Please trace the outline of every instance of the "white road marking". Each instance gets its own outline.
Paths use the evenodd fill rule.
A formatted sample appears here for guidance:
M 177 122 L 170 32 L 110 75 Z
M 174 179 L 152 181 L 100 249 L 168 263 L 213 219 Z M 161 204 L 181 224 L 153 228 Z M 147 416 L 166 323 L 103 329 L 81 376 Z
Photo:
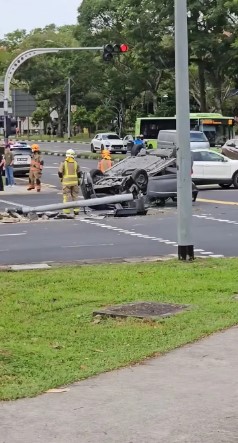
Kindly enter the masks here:
M 0 199 L 0 202 L 11 205 L 20 207 L 21 206 L 23 205 L 18 203 L 12 202 L 11 202 L 7 200 Z
M 193 217 L 200 218 L 207 220 L 216 221 L 225 223 L 229 224 L 238 225 L 238 222 L 236 221 L 225 219 L 223 219 L 212 217 L 208 215 L 193 215 Z
M 73 245 L 61 246 L 61 248 L 75 248 L 90 247 L 107 246 L 114 246 L 114 243 L 104 243 L 100 244 L 85 244 Z
M 116 227 L 111 225 L 107 225 L 104 223 L 96 222 L 92 220 L 86 219 L 81 219 L 80 222 L 84 222 L 84 223 L 93 225 L 109 230 L 116 231 L 120 234 L 130 235 L 130 236 L 158 242 L 173 246 L 174 247 L 178 247 L 178 244 L 174 241 L 166 240 L 168 239 L 159 238 L 140 233 L 134 232 L 134 229 L 130 231 L 125 229 L 119 228 Z M 194 252 L 197 252 L 201 254 L 201 255 L 205 255 L 216 258 L 225 257 L 222 255 L 216 255 L 212 252 L 211 251 L 207 251 L 207 252 L 202 249 L 195 249 Z M 178 257 L 177 256 L 176 254 L 171 254 L 170 255 Z M 70 246 L 73 247 L 78 247 L 76 246 Z
M 28 234 L 26 233 L 28 232 L 24 232 L 20 233 L 12 233 L 4 234 L 0 234 L 0 237 L 15 236 L 20 236 Z

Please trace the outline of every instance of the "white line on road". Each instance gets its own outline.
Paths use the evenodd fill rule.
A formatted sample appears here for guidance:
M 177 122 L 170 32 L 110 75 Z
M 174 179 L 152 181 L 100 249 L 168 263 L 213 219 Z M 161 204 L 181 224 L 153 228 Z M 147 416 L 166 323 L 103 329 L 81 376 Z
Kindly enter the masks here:
M 0 234 L 0 237 L 15 236 L 20 236 L 28 234 L 26 233 L 28 232 L 24 232 L 20 233 L 12 233 L 4 234 Z
M 206 215 L 193 215 L 193 217 L 194 217 L 206 220 L 222 222 L 224 223 L 238 225 L 238 222 L 236 221 L 234 221 L 226 219 L 222 219 L 213 217 Z
M 21 206 L 23 205 L 18 203 L 12 202 L 11 202 L 7 200 L 0 199 L 0 204 L 2 202 L 3 203 L 11 205 L 20 207 Z
M 71 245 L 61 246 L 61 248 L 75 248 L 90 247 L 107 246 L 114 246 L 114 243 L 104 243 L 100 244 L 87 244 Z
M 97 226 L 108 230 L 117 231 L 121 234 L 124 234 L 139 238 L 145 239 L 147 240 L 154 241 L 175 247 L 179 246 L 176 242 L 161 238 L 153 237 L 148 235 L 135 232 L 131 230 L 131 231 L 125 229 L 119 228 L 114 227 L 116 226 L 107 225 L 104 223 L 97 222 L 92 220 L 85 219 L 79 221 L 88 224 L 95 225 Z M 212 252 L 211 251 L 207 251 L 207 252 L 202 249 L 195 249 L 194 252 L 197 252 L 201 254 L 201 255 L 205 255 L 216 258 L 225 257 L 222 255 L 216 255 Z

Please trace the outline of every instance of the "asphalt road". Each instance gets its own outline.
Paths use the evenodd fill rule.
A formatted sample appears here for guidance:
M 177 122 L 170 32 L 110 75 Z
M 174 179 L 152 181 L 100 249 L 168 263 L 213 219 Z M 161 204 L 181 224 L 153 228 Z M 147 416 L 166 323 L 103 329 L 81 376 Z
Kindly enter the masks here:
M 90 147 L 90 143 L 70 143 L 62 142 L 64 143 L 54 142 L 51 143 L 47 142 L 43 142 L 39 144 L 42 151 L 56 152 L 60 152 L 65 153 L 66 150 L 71 148 L 75 150 L 76 153 L 87 152 L 91 152 Z
M 78 219 L 69 220 L 7 224 L 0 224 L 0 264 L 14 264 L 48 262 L 70 262 L 79 260 L 104 259 L 173 255 L 177 255 L 176 205 L 172 204 L 163 208 L 150 211 L 150 215 L 140 217 L 116 218 L 109 217 L 101 219 L 85 218 L 83 212 Z M 193 204 L 193 227 L 195 251 L 196 256 L 238 256 L 238 190 L 233 189 L 223 190 L 216 187 L 208 189 L 203 189 L 199 192 L 198 201 Z M 50 185 L 49 191 L 38 195 L 33 191 L 26 195 L 0 195 L 0 210 L 18 205 L 26 205 L 31 206 L 61 202 L 62 198 L 61 185 L 58 179 L 57 172 L 61 157 L 46 156 L 43 178 L 43 183 Z M 93 160 L 80 160 L 82 170 L 88 170 L 95 167 L 97 162 Z M 28 183 L 22 179 L 21 183 L 24 187 Z

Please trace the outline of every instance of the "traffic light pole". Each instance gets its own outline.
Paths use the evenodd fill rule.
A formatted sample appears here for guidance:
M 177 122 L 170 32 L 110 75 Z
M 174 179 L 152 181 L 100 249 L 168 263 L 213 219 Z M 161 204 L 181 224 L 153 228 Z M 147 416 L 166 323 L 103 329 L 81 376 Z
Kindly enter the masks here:
M 7 70 L 4 81 L 4 131 L 5 141 L 7 142 L 9 133 L 7 132 L 8 124 L 7 126 L 9 111 L 10 89 L 10 84 L 13 76 L 16 71 L 25 61 L 38 55 L 44 54 L 64 52 L 68 51 L 89 50 L 98 50 L 102 51 L 104 47 L 100 46 L 101 47 L 75 47 L 45 48 L 37 48 L 28 50 L 20 54 L 12 61 Z
M 188 56 L 188 40 L 187 17 L 187 0 L 175 0 L 175 66 L 176 88 L 176 118 L 177 140 L 177 202 L 178 232 L 178 258 L 181 260 L 194 259 L 194 248 L 192 240 L 192 191 L 191 168 L 190 133 L 190 118 L 189 89 Z

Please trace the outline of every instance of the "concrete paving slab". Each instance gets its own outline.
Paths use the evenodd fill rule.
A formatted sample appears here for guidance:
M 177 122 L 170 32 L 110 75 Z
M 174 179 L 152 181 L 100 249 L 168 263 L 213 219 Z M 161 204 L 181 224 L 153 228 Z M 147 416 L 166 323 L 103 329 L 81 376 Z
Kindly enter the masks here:
M 37 264 L 31 264 L 13 265 L 9 266 L 9 269 L 13 271 L 31 270 L 47 269 L 51 268 L 51 266 L 45 263 L 39 263 Z
M 177 350 L 164 356 L 149 360 L 140 365 L 101 375 L 69 386 L 69 391 L 57 391 L 45 394 L 33 399 L 26 399 L 13 402 L 0 402 L 0 420 L 1 426 L 0 443 L 67 443 L 210 443 L 238 443 L 238 385 L 237 378 L 238 356 L 237 350 L 238 326 Z

